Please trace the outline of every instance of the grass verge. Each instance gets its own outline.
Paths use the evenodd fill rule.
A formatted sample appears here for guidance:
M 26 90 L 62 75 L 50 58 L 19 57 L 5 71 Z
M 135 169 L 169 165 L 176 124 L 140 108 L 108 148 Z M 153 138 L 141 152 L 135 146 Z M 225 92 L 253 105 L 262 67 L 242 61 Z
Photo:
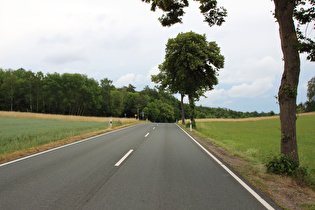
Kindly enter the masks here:
M 280 151 L 280 122 L 277 116 L 272 118 L 233 120 L 197 120 L 197 129 L 190 133 L 213 153 L 219 157 L 226 163 L 231 166 L 245 178 L 259 189 L 268 195 L 283 208 L 290 209 L 315 209 L 315 194 L 313 189 L 301 182 L 290 177 L 286 177 L 279 175 L 268 174 L 264 165 L 269 155 L 278 154 Z M 297 122 L 297 134 L 300 159 L 301 165 L 310 169 L 315 169 L 314 154 L 315 144 L 314 140 L 315 132 L 314 126 L 315 122 L 315 114 L 311 114 L 299 116 Z

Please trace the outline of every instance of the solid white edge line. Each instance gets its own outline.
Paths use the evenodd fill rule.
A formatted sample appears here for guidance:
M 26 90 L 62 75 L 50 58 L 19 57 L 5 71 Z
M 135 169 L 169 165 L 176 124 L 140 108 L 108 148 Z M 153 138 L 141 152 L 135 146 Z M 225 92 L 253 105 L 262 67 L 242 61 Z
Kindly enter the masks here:
M 130 154 L 134 151 L 132 149 L 128 151 L 115 165 L 117 168 Z
M 57 147 L 47 150 L 30 155 L 20 158 L 7 162 L 0 164 L 0 167 L 11 164 L 17 162 L 33 157 L 37 156 L 54 151 L 60 149 L 73 145 L 80 143 L 96 138 L 116 132 L 124 130 L 138 125 L 133 125 L 131 126 L 130 126 L 120 129 L 105 133 L 95 136 L 84 139 L 74 142 Z
M 212 158 L 223 168 L 235 179 L 250 193 L 263 205 L 269 210 L 274 210 L 274 208 L 262 198 L 244 182 L 236 175 L 227 167 L 219 160 L 206 149 L 196 140 L 189 134 L 183 129 L 178 125 L 176 124 L 184 133 L 188 136 L 201 148 Z
M 149 134 L 148 132 L 145 136 L 145 139 Z

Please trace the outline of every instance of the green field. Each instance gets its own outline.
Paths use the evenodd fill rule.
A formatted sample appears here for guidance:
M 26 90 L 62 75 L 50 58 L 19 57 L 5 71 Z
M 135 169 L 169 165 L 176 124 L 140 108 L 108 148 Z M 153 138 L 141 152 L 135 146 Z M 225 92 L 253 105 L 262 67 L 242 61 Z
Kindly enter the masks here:
M 109 122 L 96 122 L 74 121 L 53 120 L 29 118 L 12 118 L 0 117 L 0 154 L 8 154 L 16 151 L 30 148 L 36 146 L 42 145 L 51 142 L 64 139 L 68 137 L 75 136 L 85 133 L 105 129 L 109 127 Z M 114 121 L 114 126 L 120 123 L 115 121 Z
M 218 146 L 221 146 L 225 148 L 232 154 L 240 156 L 253 163 L 263 163 L 268 159 L 268 155 L 275 155 L 280 153 L 280 137 L 281 139 L 280 123 L 280 119 L 266 119 L 268 120 L 252 121 L 228 122 L 229 121 L 219 122 L 197 122 L 197 128 L 204 138 L 208 139 L 213 142 Z M 297 136 L 299 157 L 301 165 L 309 168 L 310 169 L 315 169 L 315 115 L 307 115 L 303 116 L 299 116 L 297 120 Z

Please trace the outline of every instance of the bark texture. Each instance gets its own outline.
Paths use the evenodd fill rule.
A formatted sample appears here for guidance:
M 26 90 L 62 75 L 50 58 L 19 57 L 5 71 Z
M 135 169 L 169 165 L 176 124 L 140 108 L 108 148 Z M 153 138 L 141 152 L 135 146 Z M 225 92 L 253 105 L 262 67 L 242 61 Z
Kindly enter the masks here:
M 280 36 L 284 62 L 284 74 L 283 72 L 281 83 L 278 94 L 278 98 L 280 107 L 281 135 L 281 153 L 285 155 L 294 159 L 299 164 L 298 150 L 297 146 L 296 131 L 296 106 L 297 88 L 299 80 L 300 68 L 300 60 L 299 53 L 297 47 L 298 42 L 294 23 L 293 18 L 293 10 L 296 5 L 296 0 L 274 0 L 275 4 L 275 13 L 279 26 Z
M 185 125 L 185 117 L 184 106 L 183 99 L 185 95 L 183 94 L 181 94 L 181 112 L 182 120 L 182 124 Z

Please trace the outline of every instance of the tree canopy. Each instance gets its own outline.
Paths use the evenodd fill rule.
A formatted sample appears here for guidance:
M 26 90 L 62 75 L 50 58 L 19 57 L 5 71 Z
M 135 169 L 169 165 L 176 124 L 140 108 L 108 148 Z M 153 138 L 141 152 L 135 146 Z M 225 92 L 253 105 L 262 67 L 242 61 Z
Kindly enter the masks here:
M 171 0 L 141 0 L 147 3 L 151 3 L 151 10 L 156 12 L 156 8 L 158 8 L 165 12 L 159 20 L 163 26 L 170 26 L 177 23 L 182 23 L 182 17 L 184 14 L 184 8 L 189 6 L 188 0 L 175 0 L 177 1 Z M 217 7 L 217 0 L 194 0 L 200 2 L 200 8 L 199 6 L 200 12 L 204 15 L 205 21 L 211 26 L 216 25 L 220 25 L 225 21 L 224 19 L 227 15 L 227 10 L 223 7 Z
M 306 53 L 308 54 L 307 59 L 311 61 L 315 61 L 315 44 L 314 39 L 310 38 L 308 34 L 310 34 L 309 31 L 309 25 L 313 22 L 313 26 L 310 27 L 311 28 L 315 29 L 315 1 L 313 0 L 309 0 L 307 1 L 303 0 L 299 0 L 296 2 L 296 6 L 293 12 L 293 14 L 294 18 L 298 21 L 297 28 L 297 35 L 299 42 L 298 48 L 301 53 Z M 304 29 L 301 28 L 305 25 Z
M 189 32 L 185 33 L 179 33 L 176 38 L 170 38 L 167 43 L 165 51 L 166 53 L 164 62 L 160 65 L 159 64 L 160 74 L 152 76 L 152 81 L 160 84 L 160 89 L 167 89 L 172 93 L 179 93 L 182 95 L 188 95 L 190 103 L 192 107 L 191 114 L 191 121 L 194 118 L 193 109 L 194 100 L 199 100 L 200 96 L 203 96 L 205 92 L 211 90 L 218 84 L 217 73 L 219 69 L 224 67 L 224 56 L 220 54 L 220 49 L 215 42 L 207 42 L 205 35 L 201 35 L 193 32 Z

